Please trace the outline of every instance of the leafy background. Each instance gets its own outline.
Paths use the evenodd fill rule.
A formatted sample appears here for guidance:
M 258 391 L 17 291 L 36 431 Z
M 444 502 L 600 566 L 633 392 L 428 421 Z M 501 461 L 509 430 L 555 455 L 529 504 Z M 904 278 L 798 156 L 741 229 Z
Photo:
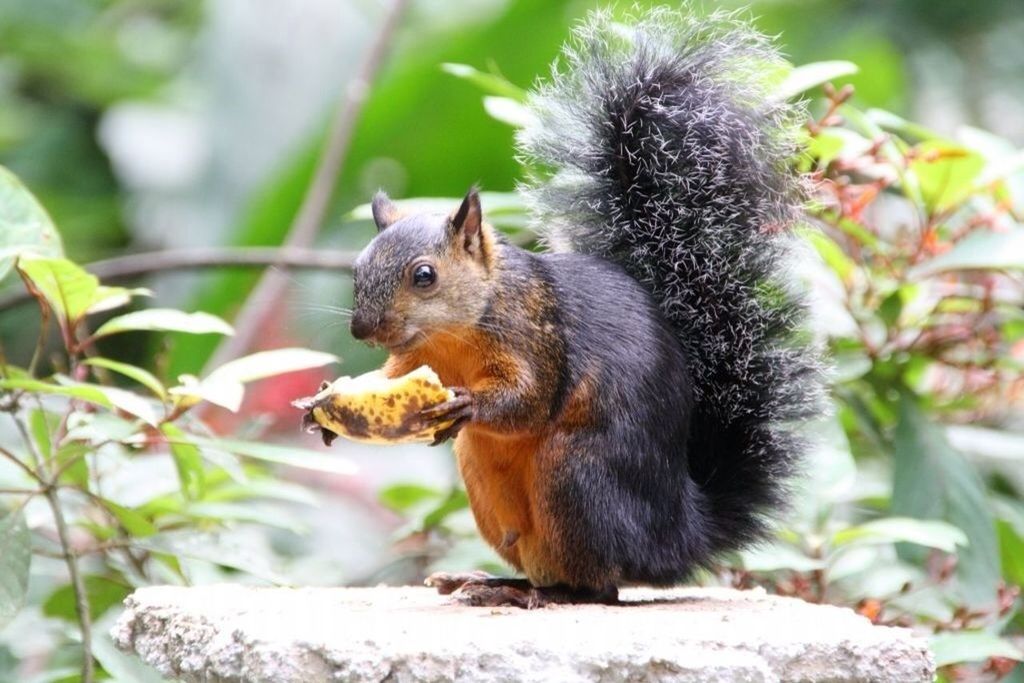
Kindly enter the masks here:
M 260 274 L 249 267 L 178 268 L 103 284 L 151 291 L 102 289 L 73 263 L 110 274 L 99 261 L 119 256 L 282 244 L 316 171 L 337 107 L 348 108 L 359 67 L 382 31 L 391 2 L 266 1 L 256 13 L 245 0 L 11 0 L 0 5 L 0 165 L 0 298 L 4 368 L 0 396 L 0 537 L 0 680 L 81 680 L 82 619 L 68 571 L 71 557 L 92 624 L 89 648 L 97 677 L 152 681 L 155 675 L 114 650 L 105 635 L 124 595 L 139 584 L 222 580 L 327 585 L 414 582 L 436 567 L 504 569 L 477 539 L 447 450 L 419 448 L 368 449 L 341 442 L 329 453 L 301 434 L 288 401 L 335 374 L 355 374 L 379 365 L 382 356 L 353 343 L 341 308 L 350 301 L 349 282 L 339 269 L 287 270 L 285 296 L 265 302 L 258 335 L 243 353 L 274 352 L 243 363 L 208 362 Z M 815 332 L 834 357 L 832 416 L 818 425 L 805 493 L 772 545 L 733 559 L 702 579 L 848 605 L 880 623 L 908 624 L 930 636 L 945 678 L 1023 679 L 1017 588 L 1024 580 L 1024 423 L 1021 418 L 1024 137 L 1024 9 L 1016 2 L 779 0 L 754 4 L 750 13 L 801 68 L 781 87 L 809 98 L 808 153 L 794 162 L 818 181 L 807 228 L 798 234 L 796 272 L 813 293 Z M 379 186 L 399 197 L 454 198 L 478 181 L 493 222 L 527 244 L 531 235 L 514 187 L 520 171 L 511 151 L 522 89 L 544 74 L 571 26 L 593 3 L 544 0 L 410 2 L 383 41 L 385 57 L 358 111 L 314 246 L 342 258 L 372 236 L 363 201 Z M 25 297 L 26 282 L 73 290 L 80 299 Z M 12 262 L 29 245 L 40 258 Z M 41 309 L 49 321 L 40 347 Z

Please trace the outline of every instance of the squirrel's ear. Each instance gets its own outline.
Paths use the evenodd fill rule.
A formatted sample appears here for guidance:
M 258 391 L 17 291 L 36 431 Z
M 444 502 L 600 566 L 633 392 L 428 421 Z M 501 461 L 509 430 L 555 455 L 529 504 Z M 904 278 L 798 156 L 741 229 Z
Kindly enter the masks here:
M 466 252 L 475 257 L 481 258 L 485 257 L 486 246 L 483 231 L 482 213 L 478 189 L 474 186 L 470 188 L 460 207 L 451 218 L 452 235 Z
M 383 231 L 401 217 L 401 213 L 397 205 L 392 202 L 386 193 L 382 191 L 378 191 L 374 196 L 371 204 L 373 217 L 379 232 Z

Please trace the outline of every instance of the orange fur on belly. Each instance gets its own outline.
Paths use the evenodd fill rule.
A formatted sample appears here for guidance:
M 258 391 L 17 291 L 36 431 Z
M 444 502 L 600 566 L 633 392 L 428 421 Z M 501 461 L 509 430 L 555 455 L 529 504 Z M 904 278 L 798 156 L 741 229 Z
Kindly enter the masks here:
M 550 585 L 566 581 L 554 550 L 558 545 L 540 493 L 545 487 L 537 480 L 538 452 L 545 440 L 545 436 L 532 434 L 498 434 L 471 423 L 460 432 L 454 444 L 460 473 L 466 486 L 472 512 L 482 536 L 505 560 L 524 573 L 536 585 Z M 400 376 L 424 364 L 431 365 L 445 386 L 478 390 L 491 379 L 486 373 L 481 350 L 489 347 L 474 329 L 465 329 L 456 334 L 445 334 L 444 343 L 424 343 L 409 353 L 390 357 L 385 365 L 385 373 L 391 377 Z
M 465 483 L 472 511 L 482 536 L 507 561 L 521 571 L 536 585 L 551 585 L 565 580 L 555 553 L 553 531 L 538 495 L 540 488 L 537 481 L 537 451 L 543 439 L 537 436 L 499 436 L 468 426 L 457 437 L 455 447 L 460 472 Z

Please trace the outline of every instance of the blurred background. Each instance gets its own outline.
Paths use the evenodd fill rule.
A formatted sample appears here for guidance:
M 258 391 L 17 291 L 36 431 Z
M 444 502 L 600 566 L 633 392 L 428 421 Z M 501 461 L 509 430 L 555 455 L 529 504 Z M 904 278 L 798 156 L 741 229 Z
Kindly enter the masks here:
M 545 75 L 574 23 L 599 2 L 573 0 L 417 0 L 399 5 L 379 0 L 4 0 L 0 5 L 0 163 L 20 178 L 53 217 L 69 260 L 85 265 L 110 259 L 144 270 L 154 261 L 121 258 L 165 250 L 186 255 L 177 267 L 116 280 L 154 291 L 145 305 L 207 311 L 234 323 L 262 269 L 186 266 L 189 257 L 215 247 L 279 246 L 285 242 L 334 130 L 339 172 L 326 178 L 324 221 L 306 232 L 307 246 L 342 251 L 360 249 L 375 232 L 360 207 L 380 187 L 396 198 L 456 198 L 477 182 L 501 209 L 522 172 L 514 156 L 514 113 L 484 102 L 482 92 L 506 82 L 524 89 Z M 1024 3 L 1015 0 L 768 0 L 750 3 L 705 1 L 702 10 L 743 8 L 761 30 L 774 36 L 793 64 L 846 59 L 860 71 L 833 81 L 852 85 L 857 108 L 885 110 L 945 138 L 956 139 L 965 126 L 997 136 L 1011 150 L 1024 143 Z M 247 549 L 282 582 L 331 585 L 415 582 L 432 568 L 502 567 L 475 537 L 448 447 L 369 448 L 339 441 L 328 453 L 355 464 L 354 474 L 328 476 L 283 468 L 274 475 L 313 492 L 303 503 L 277 501 L 260 509 L 268 516 L 287 515 L 288 524 L 218 524 L 218 538 Z M 342 357 L 340 366 L 284 375 L 251 384 L 239 413 L 206 406 L 201 416 L 214 433 L 320 448 L 315 438 L 298 432 L 299 413 L 287 403 L 337 373 L 354 375 L 378 366 L 384 356 L 353 342 L 344 316 L 329 308 L 351 305 L 350 280 L 341 270 L 273 267 L 269 272 L 285 284 L 283 292 L 254 301 L 257 334 L 247 335 L 234 355 L 285 346 L 316 348 Z M 201 373 L 221 340 L 211 335 L 120 336 L 104 342 L 103 354 L 152 369 L 162 378 Z M 0 670 L 43 675 L 68 629 L 40 608 L 29 608 L 0 633 Z M 885 507 L 889 465 L 861 454 L 872 447 L 829 435 L 821 457 L 831 463 L 828 476 L 843 479 L 857 456 L 856 494 L 842 494 L 857 521 Z M 0 290 L 0 339 L 9 362 L 27 366 L 38 336 L 39 312 L 33 301 L 16 300 L 22 283 L 9 277 Z M 255 580 L 269 573 L 200 558 L 186 563 L 187 580 Z M 829 597 L 867 610 L 865 599 L 898 593 L 910 574 L 866 578 L 867 584 Z M 752 572 L 792 571 L 768 582 L 783 593 L 802 594 L 796 581 L 819 567 L 764 557 L 746 567 Z M 176 485 L 172 464 L 156 461 L 126 474 L 125 487 L 158 493 Z M 997 471 L 993 487 L 1019 507 L 1020 437 L 1004 449 L 1010 472 Z M 59 562 L 33 577 L 29 604 L 41 603 L 63 579 Z M 1001 658 L 1016 651 L 989 648 L 980 659 L 991 676 L 1015 676 Z M 1001 427 L 1020 427 L 1020 405 L 983 418 Z M 996 637 L 1016 616 L 1008 608 L 984 626 Z M 900 556 L 932 577 L 934 556 Z M 934 619 L 950 619 L 960 603 L 952 597 Z M 522 218 L 512 209 L 501 226 L 520 231 Z M 827 107 L 818 90 L 809 94 L 816 116 Z M 740 583 L 757 579 L 745 574 L 718 579 Z M 1024 569 L 1024 557 L 1013 555 L 1017 575 Z

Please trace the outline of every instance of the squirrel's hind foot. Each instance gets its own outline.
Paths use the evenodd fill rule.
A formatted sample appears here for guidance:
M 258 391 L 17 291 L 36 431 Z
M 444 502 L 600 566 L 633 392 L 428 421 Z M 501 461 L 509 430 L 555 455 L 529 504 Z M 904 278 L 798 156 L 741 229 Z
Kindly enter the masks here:
M 509 606 L 532 609 L 559 604 L 618 604 L 618 592 L 616 587 L 611 586 L 601 590 L 575 589 L 560 585 L 544 587 L 533 586 L 525 579 L 495 577 L 484 572 L 450 573 L 434 573 L 425 581 L 425 585 L 436 588 L 441 595 L 451 595 L 454 600 L 462 604 L 472 606 Z
M 438 593 L 442 595 L 450 595 L 466 584 L 482 584 L 494 586 L 505 585 L 514 585 L 518 587 L 530 587 L 528 581 L 524 579 L 497 577 L 482 571 L 473 571 L 456 573 L 438 572 L 432 574 L 425 579 L 424 585 L 437 589 Z

